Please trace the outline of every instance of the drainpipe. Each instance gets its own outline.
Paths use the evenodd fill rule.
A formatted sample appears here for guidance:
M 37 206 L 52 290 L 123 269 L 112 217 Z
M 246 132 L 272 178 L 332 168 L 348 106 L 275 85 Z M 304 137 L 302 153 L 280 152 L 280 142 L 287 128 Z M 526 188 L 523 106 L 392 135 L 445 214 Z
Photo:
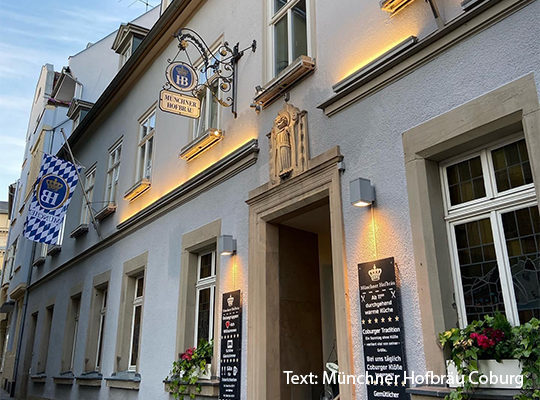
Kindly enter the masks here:
M 21 353 L 25 322 L 28 302 L 29 292 L 28 287 L 30 286 L 32 277 L 33 267 L 30 262 L 29 269 L 27 279 L 27 288 L 25 292 L 24 297 L 22 311 L 21 327 L 19 336 L 18 341 L 17 352 L 14 364 L 14 375 L 13 382 L 10 393 L 10 397 L 14 397 L 15 393 L 15 388 L 17 383 L 17 379 L 19 366 L 19 362 Z M 31 255 L 35 254 L 36 243 L 37 242 L 33 242 Z

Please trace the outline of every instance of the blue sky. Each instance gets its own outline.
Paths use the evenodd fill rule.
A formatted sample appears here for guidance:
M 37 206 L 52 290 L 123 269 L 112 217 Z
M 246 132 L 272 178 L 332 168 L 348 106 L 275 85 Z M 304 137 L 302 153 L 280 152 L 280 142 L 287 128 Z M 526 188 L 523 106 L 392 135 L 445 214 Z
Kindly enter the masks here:
M 95 0 L 91 1 L 65 0 L 1 0 L 0 5 L 0 200 L 7 200 L 8 185 L 19 178 L 25 144 L 24 140 L 36 84 L 42 65 L 51 63 L 57 72 L 68 63 L 68 57 L 84 49 L 89 42 L 95 42 L 118 28 L 120 23 L 132 20 L 146 11 L 146 6 L 139 1 L 132 5 L 134 0 Z M 150 4 L 157 5 L 159 0 L 151 0 Z

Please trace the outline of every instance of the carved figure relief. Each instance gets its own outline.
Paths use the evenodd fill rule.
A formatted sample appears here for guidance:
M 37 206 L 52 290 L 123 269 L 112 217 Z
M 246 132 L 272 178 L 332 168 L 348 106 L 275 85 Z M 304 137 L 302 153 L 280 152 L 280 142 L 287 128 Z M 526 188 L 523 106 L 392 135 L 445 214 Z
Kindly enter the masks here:
M 272 129 L 269 135 L 269 145 L 270 155 L 269 159 L 270 167 L 270 183 L 277 184 L 306 170 L 309 157 L 309 151 L 307 125 L 307 112 L 286 103 L 276 118 Z

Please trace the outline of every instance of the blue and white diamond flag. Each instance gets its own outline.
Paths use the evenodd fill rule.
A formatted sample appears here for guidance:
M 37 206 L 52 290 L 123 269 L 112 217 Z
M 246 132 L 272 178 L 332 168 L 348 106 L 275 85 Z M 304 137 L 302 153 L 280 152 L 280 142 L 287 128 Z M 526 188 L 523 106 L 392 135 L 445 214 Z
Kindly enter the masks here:
M 39 175 L 36 181 L 33 196 L 24 228 L 24 235 L 27 239 L 38 242 L 54 245 L 58 243 L 58 237 L 62 222 L 77 184 L 78 180 L 78 169 L 80 172 L 80 167 L 49 154 L 44 154 Z

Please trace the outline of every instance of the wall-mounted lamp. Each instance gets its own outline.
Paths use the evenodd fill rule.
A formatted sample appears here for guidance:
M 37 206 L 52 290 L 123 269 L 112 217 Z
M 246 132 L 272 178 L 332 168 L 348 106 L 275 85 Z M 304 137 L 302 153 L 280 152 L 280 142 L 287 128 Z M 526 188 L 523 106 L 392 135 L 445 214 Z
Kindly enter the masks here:
M 370 180 L 362 178 L 358 178 L 350 182 L 350 200 L 352 205 L 359 207 L 363 207 L 370 206 L 374 203 L 375 199 L 375 192 Z
M 231 255 L 235 253 L 237 248 L 236 241 L 231 235 L 223 235 L 218 238 L 218 252 L 222 255 Z

